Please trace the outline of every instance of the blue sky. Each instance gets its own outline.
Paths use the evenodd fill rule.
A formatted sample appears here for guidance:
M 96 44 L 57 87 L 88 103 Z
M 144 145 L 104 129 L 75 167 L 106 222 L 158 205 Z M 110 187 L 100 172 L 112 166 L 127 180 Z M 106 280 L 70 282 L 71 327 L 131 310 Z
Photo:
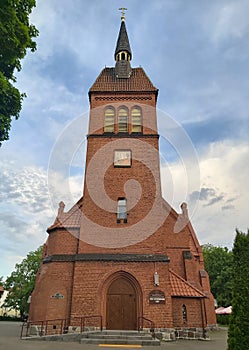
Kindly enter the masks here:
M 1 197 L 0 205 L 1 240 L 0 253 L 1 258 L 0 275 L 9 275 L 17 263 L 47 239 L 46 228 L 53 223 L 59 201 L 64 200 L 67 211 L 82 194 L 85 138 L 87 132 L 88 90 L 104 66 L 114 66 L 114 52 L 120 24 L 119 6 L 127 6 L 126 24 L 133 56 L 132 67 L 142 66 L 155 86 L 159 88 L 158 109 L 159 129 L 161 134 L 162 184 L 164 196 L 177 211 L 184 200 L 189 204 L 191 220 L 201 244 L 208 243 L 232 247 L 236 227 L 245 231 L 249 225 L 247 220 L 249 153 L 249 101 L 248 97 L 249 85 L 249 23 L 248 19 L 249 5 L 247 0 L 158 0 L 150 1 L 126 0 L 122 2 L 114 0 L 71 0 L 38 0 L 36 9 L 32 12 L 31 21 L 39 30 L 36 53 L 28 53 L 22 63 L 22 71 L 17 74 L 17 85 L 20 90 L 27 93 L 20 119 L 13 122 L 9 141 L 4 142 L 0 150 Z M 163 115 L 169 116 L 178 126 L 180 133 L 190 140 L 189 148 L 191 155 L 181 153 L 175 144 L 170 147 L 166 136 L 167 120 Z M 69 155 L 72 149 L 73 139 L 80 144 L 72 159 L 70 169 L 63 167 L 63 159 Z M 73 122 L 77 127 L 76 134 L 69 132 Z M 61 160 L 56 157 L 58 149 L 62 150 Z M 168 177 L 172 178 L 169 192 Z

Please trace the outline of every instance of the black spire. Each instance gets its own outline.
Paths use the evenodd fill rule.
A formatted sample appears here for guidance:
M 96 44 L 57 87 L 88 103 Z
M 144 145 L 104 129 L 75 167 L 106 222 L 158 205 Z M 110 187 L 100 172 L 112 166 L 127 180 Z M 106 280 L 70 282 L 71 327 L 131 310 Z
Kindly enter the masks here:
M 124 13 L 122 13 L 121 22 L 121 24 L 118 38 L 114 57 L 116 61 L 115 70 L 116 77 L 121 78 L 128 78 L 131 76 L 132 70 L 130 63 L 132 56 L 131 50 L 129 42 L 128 35 L 126 30 Z
M 131 61 L 132 55 L 131 50 L 129 42 L 128 35 L 126 29 L 125 22 L 126 21 L 122 20 L 121 24 L 118 38 L 115 53 L 115 60 L 117 55 L 117 54 L 121 52 L 122 51 L 126 51 L 129 55 Z

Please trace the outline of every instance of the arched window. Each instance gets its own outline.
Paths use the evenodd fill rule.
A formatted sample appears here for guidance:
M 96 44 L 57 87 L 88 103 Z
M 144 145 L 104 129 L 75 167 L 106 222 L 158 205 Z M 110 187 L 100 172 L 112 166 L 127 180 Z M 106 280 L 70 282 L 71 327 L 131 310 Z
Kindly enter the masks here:
M 108 108 L 105 110 L 105 114 L 104 131 L 106 133 L 110 133 L 114 132 L 114 109 L 110 108 Z
M 127 109 L 123 108 L 120 108 L 118 114 L 118 132 L 128 132 L 128 113 Z
M 185 304 L 183 304 L 182 307 L 182 313 L 183 323 L 187 323 L 187 309 Z
M 138 108 L 133 108 L 132 111 L 132 132 L 142 132 L 142 125 L 141 114 L 141 110 Z

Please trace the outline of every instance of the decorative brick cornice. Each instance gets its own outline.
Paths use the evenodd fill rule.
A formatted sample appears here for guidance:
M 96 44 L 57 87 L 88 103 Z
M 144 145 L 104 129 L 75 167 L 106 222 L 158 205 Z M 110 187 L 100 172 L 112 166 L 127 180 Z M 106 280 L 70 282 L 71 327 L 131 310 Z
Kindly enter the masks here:
M 60 254 L 48 256 L 43 259 L 43 263 L 60 262 L 64 262 L 87 261 L 103 261 L 109 262 L 107 261 L 124 262 L 169 262 L 170 260 L 167 255 L 157 254 L 74 254 Z
M 141 100 L 152 100 L 152 97 L 150 96 L 110 96 L 110 97 L 105 96 L 101 97 L 99 96 L 94 98 L 97 101 L 124 101 Z
M 116 133 L 118 134 L 112 133 L 105 133 L 101 134 L 91 134 L 87 135 L 87 139 L 90 138 L 155 138 L 159 139 L 160 136 L 157 134 L 151 134 L 133 133 L 129 134 L 125 133 Z

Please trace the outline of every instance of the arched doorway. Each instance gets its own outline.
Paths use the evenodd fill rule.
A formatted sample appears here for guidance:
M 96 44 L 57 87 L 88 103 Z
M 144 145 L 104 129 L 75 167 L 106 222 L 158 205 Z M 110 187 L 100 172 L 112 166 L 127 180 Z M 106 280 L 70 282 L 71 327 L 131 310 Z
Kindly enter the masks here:
M 137 328 L 137 306 L 138 298 L 135 287 L 131 281 L 126 277 L 121 275 L 114 279 L 110 285 L 107 291 L 106 306 L 106 328 L 116 330 L 133 330 Z

